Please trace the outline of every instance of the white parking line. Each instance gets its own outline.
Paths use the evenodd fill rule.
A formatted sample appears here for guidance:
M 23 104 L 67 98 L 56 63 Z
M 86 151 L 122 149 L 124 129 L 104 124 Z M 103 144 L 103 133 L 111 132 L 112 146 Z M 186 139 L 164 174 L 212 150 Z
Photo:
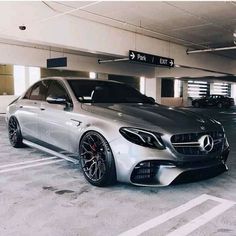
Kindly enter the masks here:
M 8 164 L 2 165 L 1 164 L 0 169 L 4 169 L 3 168 L 15 166 L 28 164 L 33 163 L 45 161 L 59 158 L 55 156 L 47 158 L 42 158 L 34 160 L 26 161 L 15 163 Z
M 205 194 L 202 195 L 184 204 L 165 213 L 140 225 L 121 234 L 118 236 L 136 236 L 141 234 L 177 216 L 199 205 L 208 200 L 212 200 L 221 203 L 221 204 L 215 207 L 207 212 L 181 227 L 167 235 L 170 236 L 179 236 L 179 235 L 183 236 L 188 234 L 210 221 L 217 216 L 221 214 L 228 209 L 232 207 L 236 203 L 234 202 L 223 199 L 209 195 Z
M 65 161 L 64 159 L 60 159 L 58 160 L 57 160 L 45 162 L 40 163 L 32 165 L 26 165 L 24 166 L 11 168 L 0 170 L 0 173 L 3 173 L 15 171 L 24 169 L 37 167 L 40 166 L 47 165 L 60 162 Z
M 222 203 L 219 205 L 213 208 L 202 215 L 198 217 L 186 224 L 172 232 L 166 235 L 167 236 L 185 236 L 189 234 L 198 228 L 207 223 L 216 217 L 220 215 L 224 212 L 230 208 L 235 204 L 233 203 L 230 202 L 226 203 Z

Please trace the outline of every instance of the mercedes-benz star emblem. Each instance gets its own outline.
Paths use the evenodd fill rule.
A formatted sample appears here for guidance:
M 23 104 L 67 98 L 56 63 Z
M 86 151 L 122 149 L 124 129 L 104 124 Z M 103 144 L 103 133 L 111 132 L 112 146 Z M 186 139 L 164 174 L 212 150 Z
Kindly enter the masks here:
M 210 152 L 212 150 L 214 146 L 214 142 L 213 138 L 209 135 L 204 135 L 198 140 L 201 150 L 203 151 Z
M 200 126 L 201 130 L 205 130 L 205 127 L 204 126 Z

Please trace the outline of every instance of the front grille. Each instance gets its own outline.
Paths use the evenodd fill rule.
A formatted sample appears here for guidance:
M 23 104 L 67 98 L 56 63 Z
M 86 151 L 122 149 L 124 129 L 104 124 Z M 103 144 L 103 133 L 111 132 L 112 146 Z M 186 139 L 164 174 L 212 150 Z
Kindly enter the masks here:
M 224 133 L 220 131 L 212 131 L 210 132 L 191 133 L 185 134 L 181 134 L 173 135 L 171 138 L 171 142 L 175 150 L 179 153 L 185 155 L 206 155 L 210 153 L 211 154 L 217 154 L 221 152 L 223 148 L 224 142 Z M 200 147 L 200 145 L 198 141 L 203 135 L 209 135 L 213 138 L 214 142 L 214 144 L 213 149 L 209 152 L 203 151 Z

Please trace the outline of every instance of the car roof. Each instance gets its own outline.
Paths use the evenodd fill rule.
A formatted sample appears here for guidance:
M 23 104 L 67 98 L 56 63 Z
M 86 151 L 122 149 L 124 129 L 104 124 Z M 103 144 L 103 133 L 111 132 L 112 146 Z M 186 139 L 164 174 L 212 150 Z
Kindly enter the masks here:
M 95 81 L 93 82 L 99 81 L 107 83 L 111 83 L 124 84 L 124 83 L 112 80 L 106 80 L 98 79 L 94 79 L 79 77 L 46 77 L 42 78 L 42 80 L 46 80 L 50 79 L 57 80 L 65 80 L 63 81 L 72 80 L 88 81 Z
M 209 96 L 225 96 L 227 95 L 217 94 L 212 94 Z

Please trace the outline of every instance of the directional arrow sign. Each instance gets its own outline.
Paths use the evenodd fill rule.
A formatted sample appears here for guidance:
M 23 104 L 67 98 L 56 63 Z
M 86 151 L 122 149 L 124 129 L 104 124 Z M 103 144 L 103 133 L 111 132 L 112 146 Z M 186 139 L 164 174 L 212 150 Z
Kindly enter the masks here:
M 159 56 L 136 51 L 130 50 L 129 53 L 129 60 L 133 62 L 137 62 L 142 63 L 149 64 L 157 66 L 170 67 L 174 67 L 174 59 L 170 58 L 163 57 Z
M 134 52 L 131 52 L 130 55 L 131 60 L 134 60 L 135 59 L 135 55 Z

